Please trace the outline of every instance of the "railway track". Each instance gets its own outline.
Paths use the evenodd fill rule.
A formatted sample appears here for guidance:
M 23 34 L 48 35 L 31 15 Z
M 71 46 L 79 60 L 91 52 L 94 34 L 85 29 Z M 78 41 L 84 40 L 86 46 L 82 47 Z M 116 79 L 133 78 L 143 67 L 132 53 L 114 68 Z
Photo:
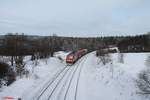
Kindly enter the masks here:
M 73 78 L 74 78 L 75 74 L 77 72 L 78 69 L 81 69 L 82 67 L 81 65 L 83 63 L 83 60 L 80 61 L 80 63 L 78 63 L 78 65 L 76 66 L 76 69 L 74 70 L 73 74 L 72 74 L 71 79 L 70 78 L 69 84 L 63 100 L 66 100 L 67 99 L 67 97 L 69 90 L 71 86 L 72 80 L 73 80 Z M 77 92 L 77 89 L 76 90 L 75 92 L 74 100 L 76 100 L 76 92 Z M 77 88 L 78 83 L 76 84 L 76 88 Z M 79 68 L 79 67 L 81 67 Z M 83 58 L 84 59 L 84 58 Z M 79 82 L 79 81 L 78 82 Z
M 61 70 L 50 82 L 49 81 L 47 86 L 46 84 L 46 87 L 41 91 L 43 92 L 39 92 L 41 93 L 37 96 L 34 96 L 36 97 L 32 99 L 35 100 L 40 100 L 40 99 L 42 96 L 52 84 L 56 81 L 59 76 L 60 78 L 61 73 L 62 75 L 62 76 L 60 80 L 59 81 L 60 83 L 61 79 L 64 79 L 62 78 L 66 75 L 64 74 L 68 72 L 70 68 L 67 66 Z
M 80 67 L 79 72 L 77 79 L 76 88 L 75 93 L 74 100 L 77 100 L 77 96 L 79 84 L 79 81 L 81 73 L 83 67 Z M 84 63 L 83 61 L 82 66 Z M 84 58 L 87 59 L 87 58 L 88 57 Z
M 78 61 L 77 63 L 72 66 L 67 66 L 60 71 L 52 80 L 48 81 L 47 85 L 44 86 L 40 93 L 37 93 L 39 94 L 35 96 L 32 100 L 53 100 L 53 96 L 58 97 L 63 94 L 64 94 L 63 96 L 65 97 L 57 99 L 56 100 L 62 99 L 60 100 L 67 100 L 68 93 L 70 88 L 71 88 L 72 81 L 74 78 L 76 73 L 78 75 L 76 80 L 76 84 L 74 94 L 74 100 L 77 100 L 77 94 L 79 82 L 80 75 L 82 68 L 82 66 L 87 55 L 85 56 Z M 58 87 L 59 89 L 60 85 L 62 85 L 63 90 L 59 91 L 59 93 L 55 95 L 54 95 Z M 61 83 L 64 79 L 65 81 L 65 82 L 61 84 Z M 78 70 L 78 74 L 77 72 Z M 66 77 L 66 81 L 65 79 Z M 67 87 L 65 88 L 63 87 Z

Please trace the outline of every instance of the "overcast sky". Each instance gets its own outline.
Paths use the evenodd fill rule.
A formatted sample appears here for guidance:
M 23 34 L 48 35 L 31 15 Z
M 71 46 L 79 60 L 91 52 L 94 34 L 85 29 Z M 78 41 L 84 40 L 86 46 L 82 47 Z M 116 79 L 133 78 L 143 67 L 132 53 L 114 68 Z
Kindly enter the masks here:
M 59 35 L 72 36 L 90 36 L 113 35 L 126 35 L 146 33 L 146 32 L 150 31 L 150 0 L 0 0 L 0 34 L 5 34 L 9 32 L 15 32 L 38 35 L 51 35 L 55 33 Z

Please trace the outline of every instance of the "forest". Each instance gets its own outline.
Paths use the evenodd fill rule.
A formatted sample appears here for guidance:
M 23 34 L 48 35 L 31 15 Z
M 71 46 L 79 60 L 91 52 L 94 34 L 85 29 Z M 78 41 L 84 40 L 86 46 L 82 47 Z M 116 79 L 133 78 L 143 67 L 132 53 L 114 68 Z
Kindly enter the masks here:
M 61 37 L 56 35 L 56 34 L 52 36 L 30 36 L 22 34 L 21 35 L 16 33 L 17 34 L 12 34 L 10 33 L 6 35 L 0 36 L 0 55 L 11 56 L 29 55 L 33 55 L 38 53 L 41 57 L 52 56 L 54 52 L 64 50 L 64 51 L 71 50 L 77 50 L 83 48 L 84 48 L 88 49 L 89 53 L 91 51 L 99 50 L 101 47 L 105 46 L 118 47 L 121 53 L 122 51 L 123 53 L 130 52 L 149 52 L 150 50 L 150 32 L 147 33 L 147 34 L 132 36 L 118 36 L 100 37 L 88 37 L 84 38 L 76 37 Z

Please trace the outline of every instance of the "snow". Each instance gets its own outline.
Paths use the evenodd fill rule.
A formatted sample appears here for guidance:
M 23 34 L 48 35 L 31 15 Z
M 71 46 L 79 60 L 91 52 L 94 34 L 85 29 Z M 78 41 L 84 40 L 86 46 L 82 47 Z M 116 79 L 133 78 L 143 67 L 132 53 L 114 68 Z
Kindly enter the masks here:
M 59 60 L 58 58 L 52 57 L 48 59 L 40 60 L 36 61 L 38 62 L 37 66 L 35 66 L 35 62 L 29 61 L 30 57 L 26 57 L 25 60 L 27 63 L 26 68 L 29 72 L 29 77 L 25 78 L 27 77 L 22 78 L 18 78 L 16 82 L 15 82 L 11 85 L 7 87 L 1 92 L 0 93 L 0 97 L 2 98 L 6 96 L 11 96 L 15 98 L 21 97 L 26 94 L 31 92 L 29 91 L 31 91 L 35 90 L 36 89 L 34 88 L 39 89 L 39 85 L 41 85 L 41 87 L 46 83 L 49 78 L 52 78 L 56 72 L 60 70 L 64 67 L 64 63 Z
M 96 64 L 98 59 L 96 58 L 94 54 L 91 54 L 87 59 L 83 67 L 84 68 L 82 71 L 81 78 L 80 82 L 78 96 L 80 99 L 78 100 L 144 100 L 142 97 L 137 94 L 137 89 L 135 81 L 137 77 L 138 72 L 140 72 L 145 67 L 144 64 L 145 60 L 143 58 L 148 54 L 140 53 L 136 53 L 132 55 L 132 52 L 131 54 L 129 53 L 130 54 L 125 54 L 125 64 L 122 64 L 117 62 L 118 58 L 118 54 L 112 54 L 113 62 L 112 64 L 110 63 L 106 65 L 98 64 Z M 132 64 L 138 60 L 140 64 Z
M 25 78 L 21 78 L 23 79 L 20 79 L 15 82 L 10 86 L 6 88 L 0 96 L 3 97 L 8 96 L 12 96 L 12 97 L 17 99 L 18 98 L 23 94 L 25 90 L 31 88 L 29 87 L 33 84 L 33 80 Z
M 55 89 L 53 96 L 52 94 L 53 100 L 61 100 L 65 95 L 67 90 L 68 92 L 66 98 L 66 100 L 72 100 L 75 95 L 75 92 L 77 89 L 76 100 L 147 100 L 141 96 L 137 94 L 138 90 L 136 86 L 136 82 L 135 81 L 137 78 L 138 73 L 144 69 L 145 69 L 145 60 L 148 54 L 149 53 L 125 53 L 124 56 L 124 63 L 119 63 L 118 60 L 118 53 L 111 54 L 112 62 L 105 65 L 101 64 L 103 63 L 98 64 L 99 59 L 95 56 L 95 52 L 91 52 L 93 53 L 88 54 L 82 58 L 74 65 L 67 67 L 68 71 L 67 73 L 67 71 L 61 74 L 58 78 L 47 91 L 43 97 L 41 98 L 46 98 L 57 84 L 63 75 L 64 74 L 65 74 L 64 78 L 60 82 L 58 86 L 59 87 Z M 32 100 L 31 98 L 40 92 L 46 85 L 47 87 L 48 82 L 51 82 L 54 77 L 64 68 L 66 67 L 65 59 L 67 55 L 70 52 L 66 52 L 60 51 L 56 53 L 55 52 L 55 57 L 51 57 L 48 59 L 38 60 L 37 63 L 38 62 L 37 66 L 34 65 L 36 62 L 32 62 L 28 60 L 30 58 L 28 57 L 26 58 L 27 66 L 26 68 L 30 71 L 29 77 L 27 77 L 19 78 L 18 80 L 11 85 L 7 87 L 1 92 L 0 93 L 0 97 L 8 96 L 12 96 L 16 98 L 20 97 L 24 100 Z M 60 57 L 64 60 L 62 61 L 57 57 Z M 70 83 L 70 86 L 68 91 L 67 89 Z M 76 67 L 78 69 L 75 71 Z M 78 78 L 79 74 L 81 76 Z M 70 78 L 73 77 L 72 79 Z
M 124 56 L 125 54 L 125 64 L 132 69 L 128 70 L 129 71 L 136 69 L 135 72 L 138 72 L 147 66 L 145 66 L 145 61 L 149 53 L 130 53 L 126 54 L 125 52 Z

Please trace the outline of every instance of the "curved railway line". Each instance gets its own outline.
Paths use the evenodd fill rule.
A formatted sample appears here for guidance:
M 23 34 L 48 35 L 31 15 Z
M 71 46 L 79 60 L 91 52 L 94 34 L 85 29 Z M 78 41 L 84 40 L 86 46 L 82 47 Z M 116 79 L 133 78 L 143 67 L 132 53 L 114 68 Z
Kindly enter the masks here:
M 70 68 L 67 68 L 67 66 L 59 74 L 57 74 L 57 76 L 49 83 L 48 86 L 44 89 L 45 90 L 41 92 L 37 99 L 34 99 L 34 100 L 40 100 L 40 99 L 46 90 L 47 91 L 48 88 L 50 87 L 61 74 L 63 74 L 59 81 L 58 81 L 58 83 L 55 88 L 52 90 L 51 95 L 54 91 L 56 87 L 59 85 L 60 82 L 69 70 Z M 65 71 L 65 72 L 64 71 Z M 64 73 L 63 72 L 64 72 Z
M 71 85 L 71 84 L 76 72 L 77 72 L 77 68 L 78 70 L 80 63 L 83 61 L 81 60 L 78 64 L 73 72 L 73 73 L 69 82 L 69 84 L 67 89 L 63 100 L 66 100 L 69 89 Z
M 67 66 L 65 67 L 57 73 L 56 74 L 52 79 L 47 82 L 43 88 L 44 89 L 41 89 L 39 93 L 35 95 L 35 97 L 31 99 L 34 100 L 53 100 L 53 96 L 59 97 L 60 94 L 62 97 L 62 93 L 63 95 L 64 93 L 63 98 L 58 98 L 61 100 L 67 100 L 68 93 L 70 88 L 71 88 L 72 81 L 75 80 L 75 74 L 77 74 L 75 90 L 73 91 L 74 95 L 75 96 L 71 99 L 73 100 L 77 100 L 77 94 L 79 82 L 80 74 L 81 74 L 82 66 L 84 62 L 87 57 L 87 55 L 84 56 L 80 59 L 75 64 L 71 66 Z M 55 93 L 60 86 L 62 87 L 60 88 L 64 88 L 63 89 L 59 91 L 59 93 L 55 95 Z M 65 80 L 65 81 L 62 86 L 61 82 L 64 80 Z M 67 77 L 66 79 L 64 78 Z M 68 77 L 67 75 L 68 73 Z
M 80 67 L 78 77 L 77 76 L 77 81 L 75 93 L 74 100 L 77 100 L 77 93 L 79 85 L 79 81 L 81 73 L 81 71 L 83 67 Z M 82 64 L 84 64 L 83 62 Z M 87 60 L 87 57 L 86 58 Z

